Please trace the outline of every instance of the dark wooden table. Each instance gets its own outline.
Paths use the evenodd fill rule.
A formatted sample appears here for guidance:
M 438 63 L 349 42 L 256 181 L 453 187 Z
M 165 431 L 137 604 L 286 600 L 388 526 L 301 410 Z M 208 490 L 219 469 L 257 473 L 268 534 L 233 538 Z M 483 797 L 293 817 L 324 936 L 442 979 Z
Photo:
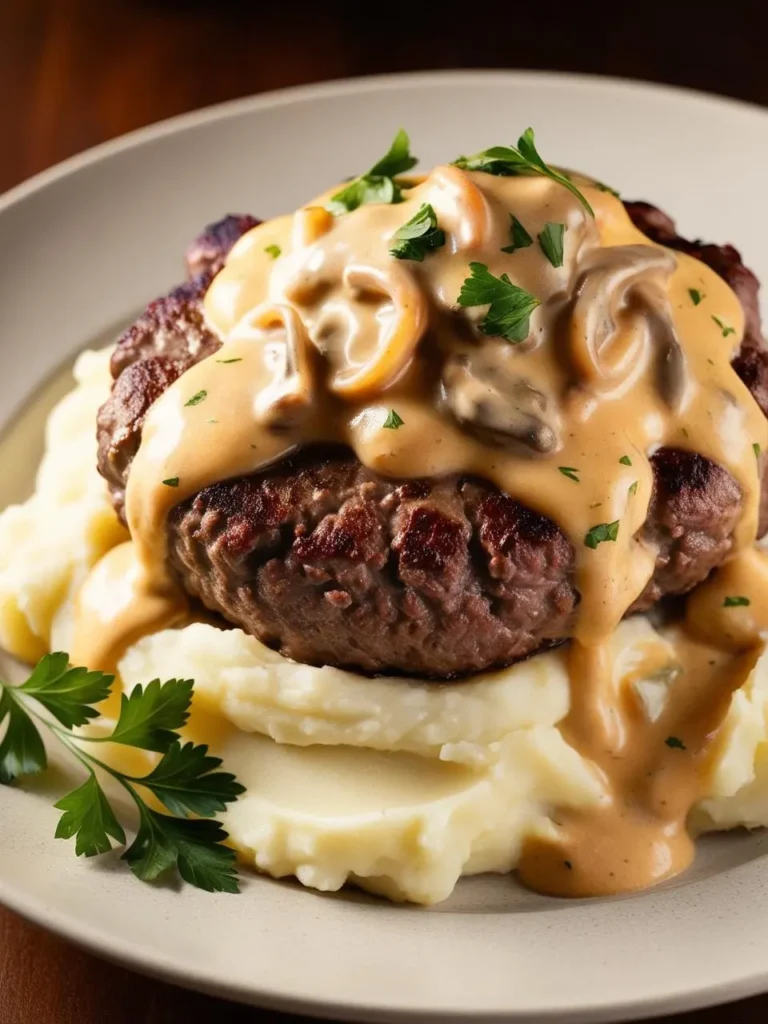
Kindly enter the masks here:
M 125 0 L 0 0 L 0 192 L 38 171 L 82 149 L 135 128 L 199 106 L 284 86 L 353 75 L 417 69 L 461 67 L 555 68 L 635 77 L 697 87 L 768 105 L 765 40 L 768 35 L 768 6 L 761 0 L 732 0 L 714 16 L 705 5 L 665 0 L 648 0 L 641 5 L 595 0 L 467 4 L 373 4 L 362 2 L 290 2 L 129 2 Z M 280 1015 L 237 1007 L 148 980 L 98 960 L 25 923 L 9 912 L 0 911 L 0 1024 L 155 1024 L 204 1019 L 234 1023 L 288 1020 Z M 756 1024 L 768 1020 L 768 997 L 670 1019 L 666 1024 Z

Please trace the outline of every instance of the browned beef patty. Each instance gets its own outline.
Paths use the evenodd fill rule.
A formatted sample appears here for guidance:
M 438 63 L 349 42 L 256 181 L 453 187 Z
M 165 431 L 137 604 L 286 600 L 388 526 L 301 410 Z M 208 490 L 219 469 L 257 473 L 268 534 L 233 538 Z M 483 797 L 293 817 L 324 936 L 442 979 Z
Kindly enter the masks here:
M 257 475 L 215 484 L 175 508 L 169 520 L 170 563 L 186 590 L 232 622 L 298 661 L 358 668 L 368 672 L 394 671 L 445 679 L 514 661 L 569 635 L 578 598 L 574 580 L 574 551 L 558 527 L 486 482 L 459 476 L 427 481 L 391 481 L 374 476 L 349 451 L 313 449 Z M 109 483 L 117 511 L 122 515 L 126 478 L 140 439 L 143 419 L 152 402 L 188 367 L 216 350 L 220 343 L 203 324 L 201 305 L 205 291 L 237 237 L 255 223 L 254 218 L 232 217 L 208 228 L 187 253 L 191 280 L 150 305 L 142 317 L 120 338 L 112 363 L 115 387 L 98 416 L 99 468 Z M 665 595 L 687 593 L 727 556 L 741 508 L 740 488 L 726 470 L 692 453 L 662 449 L 652 456 L 655 486 L 644 534 L 659 548 L 654 576 L 631 610 L 645 610 Z M 631 218 L 652 238 L 700 258 L 724 277 L 739 295 L 748 317 L 745 344 L 733 366 L 768 414 L 768 360 L 762 348 L 756 280 L 734 249 L 684 241 L 664 214 L 647 204 L 627 203 Z

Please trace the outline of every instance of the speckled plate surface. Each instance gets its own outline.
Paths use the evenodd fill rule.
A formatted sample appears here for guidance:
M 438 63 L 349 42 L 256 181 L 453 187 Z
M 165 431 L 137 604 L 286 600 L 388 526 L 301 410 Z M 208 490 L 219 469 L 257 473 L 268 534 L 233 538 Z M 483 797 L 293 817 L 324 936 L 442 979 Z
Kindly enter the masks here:
M 0 448 L 0 506 L 24 496 L 31 486 L 45 412 L 59 384 L 40 392 L 40 384 L 80 348 L 95 342 L 180 276 L 181 253 L 200 225 L 232 209 L 275 215 L 356 170 L 403 125 L 424 165 L 514 138 L 531 123 L 547 158 L 594 173 L 629 196 L 649 198 L 676 214 L 683 233 L 737 243 L 749 264 L 768 279 L 764 174 L 768 161 L 768 113 L 732 102 L 664 88 L 571 76 L 473 72 L 375 78 L 283 92 L 208 110 L 141 132 L 63 164 L 0 199 L 0 358 L 0 420 L 7 430 Z M 509 877 L 464 880 L 450 901 L 430 910 L 393 906 L 353 893 L 321 897 L 292 884 L 248 876 L 241 898 L 139 885 L 116 857 L 78 863 L 69 845 L 53 841 L 55 774 L 24 790 L 0 788 L 0 900 L 21 913 L 109 958 L 170 980 L 262 1005 L 355 1020 L 473 1019 L 566 1022 L 626 1019 L 731 999 L 768 988 L 768 839 L 744 833 L 705 839 L 692 872 L 653 892 L 612 900 L 564 902 L 525 894 Z M 40 399 L 22 411 L 35 389 Z

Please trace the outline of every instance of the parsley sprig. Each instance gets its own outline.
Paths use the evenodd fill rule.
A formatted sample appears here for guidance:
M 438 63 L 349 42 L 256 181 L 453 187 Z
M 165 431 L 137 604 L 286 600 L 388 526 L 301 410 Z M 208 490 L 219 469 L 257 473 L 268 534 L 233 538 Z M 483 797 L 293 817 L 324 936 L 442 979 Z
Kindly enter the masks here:
M 402 199 L 401 188 L 395 180 L 396 176 L 404 173 L 412 168 L 419 161 L 410 154 L 410 142 L 408 134 L 402 128 L 397 134 L 388 152 L 366 173 L 355 178 L 332 197 L 326 208 L 333 214 L 341 214 L 352 211 L 368 203 L 381 203 L 386 204 L 399 203 Z
M 512 283 L 505 272 L 498 278 L 489 272 L 487 265 L 472 261 L 469 265 L 471 276 L 465 280 L 457 301 L 460 306 L 467 307 L 489 304 L 489 309 L 481 325 L 484 334 L 495 337 L 501 337 L 516 344 L 526 340 L 530 332 L 530 316 L 534 309 L 540 305 L 540 300 L 528 292 Z
M 428 253 L 444 246 L 446 238 L 443 230 L 438 226 L 437 217 L 431 204 L 423 204 L 414 216 L 402 225 L 395 233 L 393 237 L 393 244 L 389 250 L 390 254 L 398 259 L 411 260 L 421 262 Z
M 191 680 L 154 681 L 122 695 L 119 716 L 110 735 L 74 737 L 71 731 L 100 716 L 95 706 L 109 697 L 113 676 L 69 666 L 68 654 L 56 653 L 43 657 L 25 683 L 14 687 L 0 682 L 0 726 L 6 725 L 0 748 L 0 783 L 9 784 L 19 777 L 42 773 L 49 765 L 39 726 L 52 732 L 89 773 L 86 781 L 55 804 L 62 813 L 55 833 L 57 838 L 75 838 L 76 855 L 89 857 L 108 852 L 114 843 L 125 844 L 128 838 L 97 776 L 97 769 L 111 776 L 128 794 L 139 811 L 139 830 L 122 857 L 139 879 L 150 882 L 174 868 L 183 880 L 206 891 L 238 892 L 234 852 L 221 843 L 229 837 L 218 822 L 209 820 L 245 791 L 232 774 L 219 771 L 221 760 L 208 754 L 208 746 L 182 742 L 176 732 L 187 722 L 193 687 Z M 148 774 L 137 777 L 108 764 L 91 752 L 106 741 L 163 755 Z M 145 801 L 141 791 L 149 791 L 171 814 L 155 810 Z
M 468 157 L 463 156 L 454 161 L 454 165 L 465 170 L 478 171 L 500 176 L 513 176 L 531 174 L 538 174 L 549 178 L 570 191 L 579 201 L 590 215 L 594 217 L 594 211 L 585 196 L 566 175 L 547 164 L 537 151 L 533 128 L 528 128 L 520 137 L 516 146 L 495 146 Z

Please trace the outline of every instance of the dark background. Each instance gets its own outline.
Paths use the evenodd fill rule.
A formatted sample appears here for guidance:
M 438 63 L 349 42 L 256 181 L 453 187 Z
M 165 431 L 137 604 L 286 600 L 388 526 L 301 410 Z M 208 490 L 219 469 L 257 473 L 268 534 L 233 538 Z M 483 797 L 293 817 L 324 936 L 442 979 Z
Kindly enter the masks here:
M 349 76 L 438 68 L 475 67 L 556 69 L 631 77 L 702 89 L 768 105 L 768 0 L 679 2 L 616 0 L 508 0 L 503 4 L 478 0 L 393 0 L 233 2 L 229 0 L 146 2 L 119 0 L 0 0 L 0 192 L 78 151 L 141 126 L 204 105 L 285 86 Z M 0 910 L 0 1024 L 166 1024 L 207 1019 L 223 1024 L 287 1020 L 272 1014 L 235 1007 L 140 978 L 120 968 L 106 965 Z M 768 997 L 673 1019 L 679 1024 L 756 1024 L 768 1021 Z
M 666 82 L 719 92 L 755 102 L 768 103 L 768 4 L 763 0 L 703 0 L 685 3 L 672 0 L 509 0 L 502 4 L 491 0 L 256 0 L 246 3 L 230 0 L 143 2 L 132 0 L 0 0 L 0 191 L 79 150 L 154 121 L 203 105 L 284 86 L 347 76 L 407 70 L 461 67 L 535 68 L 583 71 Z

